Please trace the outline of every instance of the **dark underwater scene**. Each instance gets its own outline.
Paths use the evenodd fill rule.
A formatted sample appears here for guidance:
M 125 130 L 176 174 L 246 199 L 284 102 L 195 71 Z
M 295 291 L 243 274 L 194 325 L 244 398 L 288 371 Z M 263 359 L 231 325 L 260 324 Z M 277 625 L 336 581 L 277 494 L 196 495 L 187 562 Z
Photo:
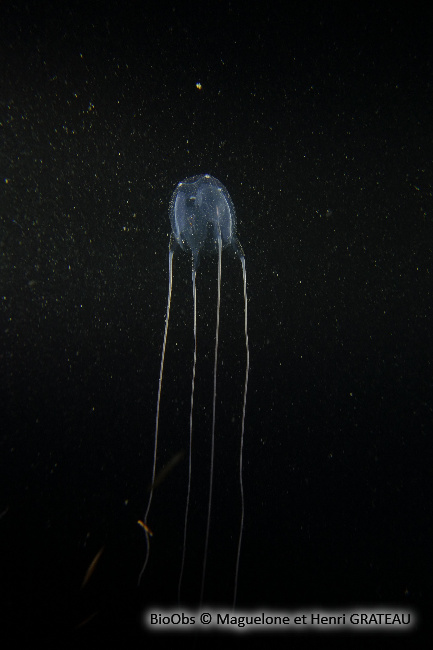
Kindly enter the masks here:
M 1 78 L 0 311 L 1 448 L 0 507 L 2 626 L 16 638 L 71 647 L 101 647 L 109 641 L 136 647 L 169 645 L 186 635 L 248 643 L 257 637 L 272 643 L 310 643 L 313 637 L 357 644 L 385 639 L 415 646 L 431 632 L 432 542 L 431 486 L 433 405 L 432 390 L 432 80 L 431 25 L 416 8 L 350 7 L 310 2 L 244 8 L 238 3 L 65 3 L 44 2 L 4 4 L 0 29 Z M 288 625 L 250 624 L 246 629 L 149 624 L 148 613 L 185 612 L 288 614 Z M 157 456 L 153 471 L 158 394 L 169 285 L 169 258 L 172 263 L 171 301 L 159 400 Z M 353 613 L 411 615 L 411 623 L 350 622 Z M 313 623 L 311 613 L 346 616 L 344 623 Z M 249 370 L 244 414 L 246 369 L 245 286 L 247 291 Z M 200 177 L 195 189 L 176 194 L 180 181 Z M 188 240 L 184 232 L 198 227 L 199 214 L 204 214 L 201 234 Z M 194 275 L 196 294 L 196 362 L 194 367 Z M 213 467 L 211 512 L 208 518 L 211 463 Z M 190 493 L 186 536 L 184 511 Z M 294 625 L 293 614 L 310 617 Z M 216 323 L 219 352 L 215 371 Z

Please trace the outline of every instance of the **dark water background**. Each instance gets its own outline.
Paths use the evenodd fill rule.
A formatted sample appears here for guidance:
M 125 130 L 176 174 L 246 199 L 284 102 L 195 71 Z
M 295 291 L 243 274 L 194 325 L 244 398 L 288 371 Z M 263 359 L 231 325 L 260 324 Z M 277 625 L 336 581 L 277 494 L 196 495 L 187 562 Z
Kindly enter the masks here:
M 137 520 L 143 517 L 151 471 L 157 386 L 168 283 L 169 200 L 176 184 L 185 177 L 208 172 L 226 184 L 238 213 L 238 232 L 247 260 L 251 362 L 244 450 L 245 527 L 239 577 L 238 608 L 297 609 L 414 608 L 422 623 L 410 643 L 426 634 L 431 615 L 432 307 L 432 80 L 431 21 L 416 8 L 354 7 L 317 3 L 274 4 L 246 9 L 235 3 L 175 4 L 48 2 L 2 5 L 0 117 L 3 141 L 0 154 L 1 432 L 1 569 L 5 627 L 14 633 L 80 647 L 113 638 L 132 647 L 145 647 L 138 615 L 149 605 L 171 606 L 176 603 L 187 479 L 187 461 L 180 463 L 156 492 L 148 522 L 154 532 L 149 566 L 140 589 L 135 588 L 146 545 Z M 239 262 L 228 254 L 223 259 L 214 495 L 205 601 L 223 606 L 231 603 L 240 511 L 238 464 L 244 363 L 242 274 Z M 190 528 L 184 586 L 184 601 L 195 606 L 199 597 L 208 493 L 216 290 L 216 259 L 203 259 L 198 276 L 198 355 Z M 158 468 L 187 446 L 193 340 L 190 258 L 181 253 L 174 259 L 174 285 L 161 410 Z M 103 545 L 104 551 L 88 586 L 79 589 L 89 563 Z M 158 646 L 168 639 L 154 636 L 149 640 Z

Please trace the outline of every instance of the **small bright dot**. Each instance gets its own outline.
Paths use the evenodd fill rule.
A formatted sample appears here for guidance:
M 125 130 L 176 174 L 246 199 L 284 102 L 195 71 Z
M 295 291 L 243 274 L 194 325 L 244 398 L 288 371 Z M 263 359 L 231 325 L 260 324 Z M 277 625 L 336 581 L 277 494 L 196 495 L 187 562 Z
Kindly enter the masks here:
M 196 88 L 199 90 L 203 89 L 202 88 L 202 84 L 199 82 L 196 83 Z

